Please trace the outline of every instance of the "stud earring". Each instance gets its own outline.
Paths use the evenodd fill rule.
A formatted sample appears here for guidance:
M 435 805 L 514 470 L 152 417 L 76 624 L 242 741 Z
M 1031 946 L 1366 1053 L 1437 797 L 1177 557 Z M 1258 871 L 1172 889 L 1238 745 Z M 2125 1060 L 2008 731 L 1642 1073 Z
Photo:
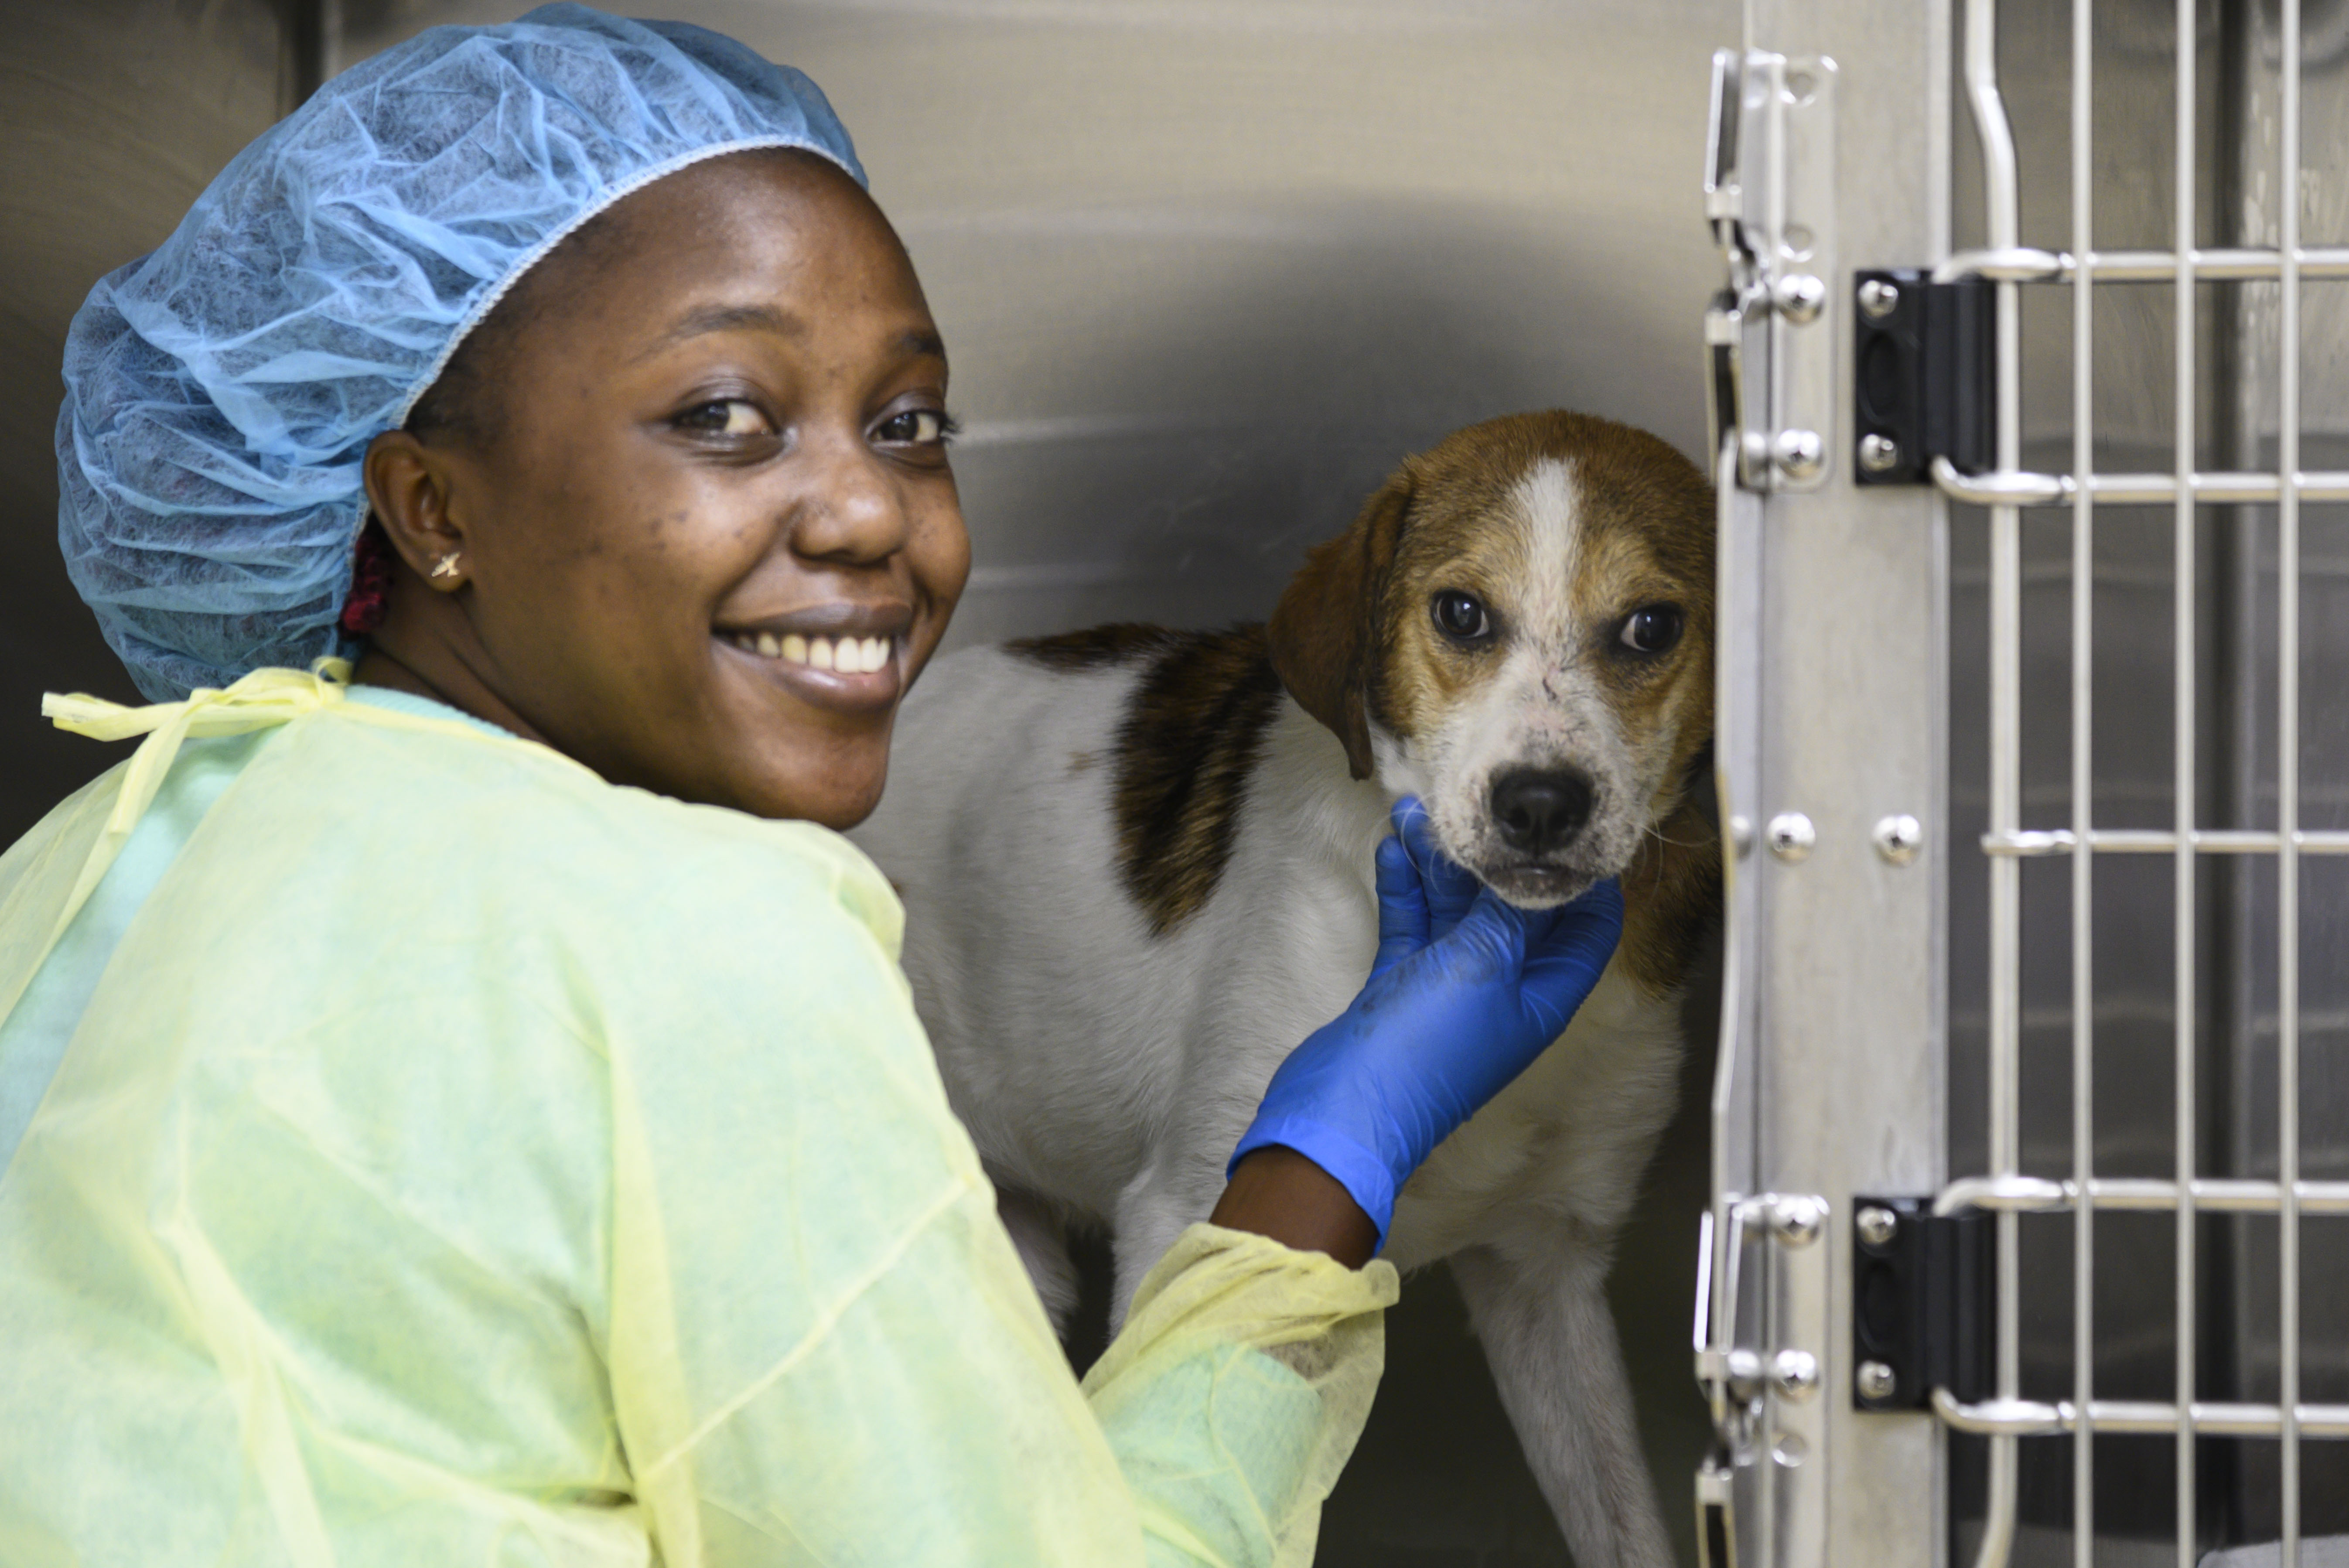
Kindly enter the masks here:
M 429 574 L 433 579 L 453 578 L 459 576 L 458 563 L 460 553 L 451 552 L 438 558 Z

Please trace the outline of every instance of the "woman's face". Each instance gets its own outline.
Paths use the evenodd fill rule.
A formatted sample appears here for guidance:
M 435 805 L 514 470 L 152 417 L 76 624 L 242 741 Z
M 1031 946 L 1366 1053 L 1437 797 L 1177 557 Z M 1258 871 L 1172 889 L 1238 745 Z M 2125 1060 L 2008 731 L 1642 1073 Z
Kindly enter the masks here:
M 767 815 L 853 826 L 878 802 L 897 702 L 937 643 L 968 573 L 968 545 L 945 446 L 947 369 L 944 349 L 906 255 L 876 206 L 836 168 L 803 155 L 753 153 L 721 157 L 668 177 L 626 199 L 594 227 L 590 245 L 558 247 L 495 354 L 491 430 L 481 440 L 424 439 L 418 461 L 443 474 L 445 526 L 459 545 L 460 587 L 433 612 L 462 611 L 459 659 L 527 728 L 613 781 Z M 391 527 L 412 566 L 431 553 Z M 398 596 L 446 583 L 403 582 Z

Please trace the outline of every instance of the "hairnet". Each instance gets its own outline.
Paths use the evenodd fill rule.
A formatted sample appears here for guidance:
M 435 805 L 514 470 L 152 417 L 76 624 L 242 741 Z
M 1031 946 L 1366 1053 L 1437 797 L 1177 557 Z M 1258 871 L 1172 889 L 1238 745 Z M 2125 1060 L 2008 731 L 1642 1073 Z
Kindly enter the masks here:
M 756 148 L 800 148 L 823 156 L 864 183 L 850 140 L 815 84 L 721 36 L 681 23 L 628 21 L 561 3 L 499 26 L 433 28 L 339 75 L 235 158 L 160 248 L 101 280 L 72 323 L 65 352 L 66 398 L 57 426 L 61 545 L 71 577 L 143 692 L 163 701 L 269 665 L 305 667 L 317 656 L 349 651 L 337 624 L 367 506 L 360 467 L 369 440 L 400 424 L 465 337 L 522 274 L 579 225 L 634 190 L 709 155 Z

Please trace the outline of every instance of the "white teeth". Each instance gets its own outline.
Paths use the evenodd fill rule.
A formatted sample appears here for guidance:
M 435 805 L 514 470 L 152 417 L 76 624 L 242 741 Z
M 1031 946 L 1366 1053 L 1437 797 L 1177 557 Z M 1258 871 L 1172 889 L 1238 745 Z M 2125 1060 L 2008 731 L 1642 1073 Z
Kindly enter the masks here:
M 878 672 L 888 667 L 895 649 L 895 638 L 808 638 L 798 634 L 743 633 L 729 634 L 728 639 L 746 651 L 817 669 L 852 674 Z

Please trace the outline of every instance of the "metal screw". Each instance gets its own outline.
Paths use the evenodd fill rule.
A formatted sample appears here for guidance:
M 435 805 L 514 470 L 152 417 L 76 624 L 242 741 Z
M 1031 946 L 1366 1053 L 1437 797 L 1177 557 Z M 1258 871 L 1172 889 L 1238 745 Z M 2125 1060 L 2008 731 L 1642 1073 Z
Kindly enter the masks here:
M 1891 1210 L 1879 1206 L 1870 1205 L 1860 1210 L 1856 1217 L 1857 1231 L 1861 1240 L 1869 1246 L 1879 1247 L 1886 1245 L 1895 1238 L 1899 1226 L 1898 1216 Z
M 1762 1377 L 1762 1366 L 1759 1355 L 1754 1349 L 1732 1349 L 1725 1358 L 1725 1368 L 1729 1387 L 1733 1397 L 1741 1400 L 1751 1400 L 1759 1393 Z
M 1750 818 L 1741 814 L 1733 814 L 1727 821 L 1728 837 L 1733 855 L 1741 859 L 1749 853 L 1753 847 L 1754 836 L 1753 824 Z
M 1856 1380 L 1857 1390 L 1862 1398 L 1880 1402 L 1892 1397 L 1898 1392 L 1898 1379 L 1894 1370 L 1884 1363 L 1869 1360 L 1861 1363 L 1857 1370 Z
M 1826 1206 L 1822 1199 L 1806 1195 L 1775 1195 L 1771 1199 L 1765 1216 L 1766 1228 L 1783 1245 L 1797 1249 L 1810 1245 L 1819 1235 L 1826 1215 Z
M 1771 1366 L 1771 1382 L 1775 1391 L 1789 1402 L 1799 1403 L 1806 1401 L 1816 1393 L 1821 1375 L 1816 1358 L 1808 1352 L 1796 1349 L 1783 1349 L 1775 1354 Z
M 1908 866 L 1916 860 L 1923 846 L 1922 826 L 1915 816 L 1906 814 L 1893 814 L 1881 818 L 1873 828 L 1872 841 L 1880 857 L 1893 866 Z
M 1816 431 L 1796 429 L 1778 432 L 1773 454 L 1778 470 L 1788 480 L 1800 483 L 1816 478 L 1823 471 L 1825 463 L 1825 444 Z
M 1869 472 L 1881 473 L 1897 466 L 1902 458 L 1896 441 L 1889 437 L 1872 432 L 1863 436 L 1858 443 L 1857 459 L 1862 469 Z
M 1801 812 L 1785 812 L 1773 817 L 1767 826 L 1768 844 L 1772 853 L 1783 861 L 1797 864 L 1809 856 L 1816 843 L 1816 830 L 1810 819 Z
M 1798 1468 L 1806 1457 L 1807 1446 L 1799 1435 L 1792 1432 L 1785 1432 L 1777 1435 L 1773 1442 L 1771 1451 L 1774 1461 L 1782 1468 L 1792 1469 Z
M 1817 318 L 1823 309 L 1826 294 L 1826 286 L 1817 276 L 1795 272 L 1780 277 L 1774 286 L 1774 300 L 1777 310 L 1789 321 L 1797 324 L 1806 324 Z
M 1871 320 L 1880 320 L 1893 312 L 1899 303 L 1899 290 L 1894 284 L 1883 279 L 1869 279 L 1862 284 L 1857 292 L 1857 302 L 1864 315 Z

